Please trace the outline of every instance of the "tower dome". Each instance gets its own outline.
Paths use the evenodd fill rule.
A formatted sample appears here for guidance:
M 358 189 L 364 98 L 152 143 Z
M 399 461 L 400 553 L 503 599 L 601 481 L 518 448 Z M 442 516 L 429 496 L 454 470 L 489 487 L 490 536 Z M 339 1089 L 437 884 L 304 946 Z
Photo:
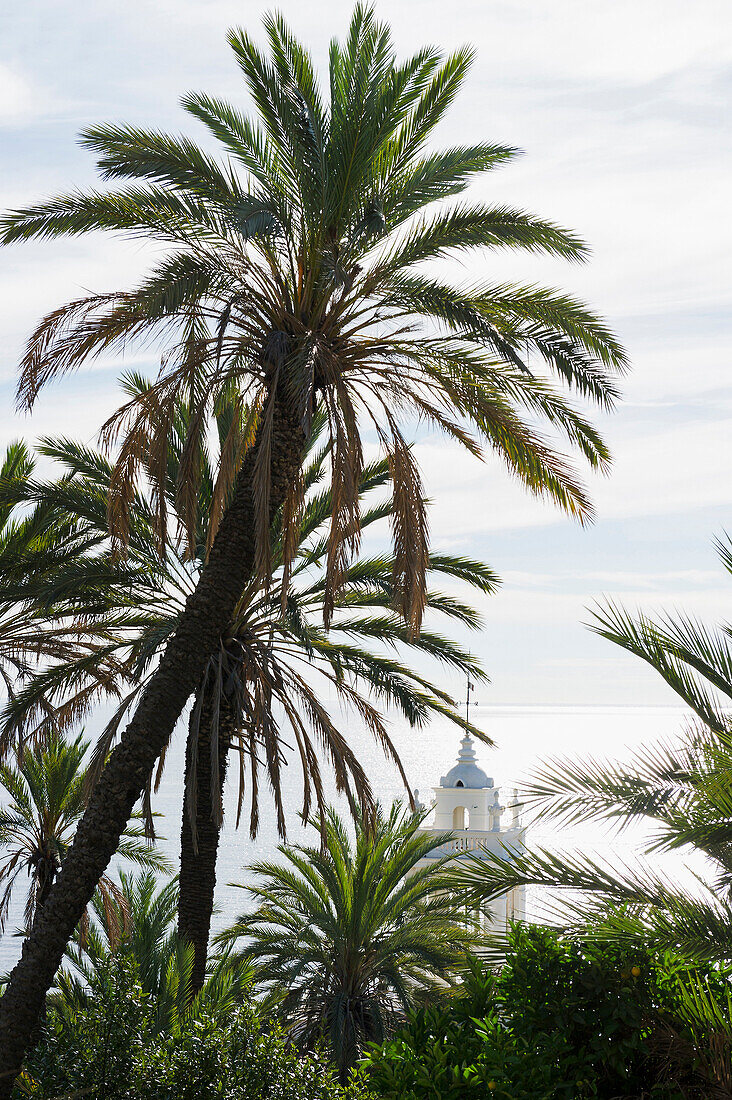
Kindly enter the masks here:
M 493 780 L 476 763 L 476 754 L 470 734 L 466 731 L 462 741 L 457 763 L 440 781 L 440 787 L 447 788 L 485 789 L 494 787 Z

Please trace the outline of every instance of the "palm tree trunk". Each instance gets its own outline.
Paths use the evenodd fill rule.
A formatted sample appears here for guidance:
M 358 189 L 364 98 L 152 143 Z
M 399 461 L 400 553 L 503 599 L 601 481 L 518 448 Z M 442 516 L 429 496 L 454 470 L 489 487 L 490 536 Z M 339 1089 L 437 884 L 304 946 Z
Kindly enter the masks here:
M 23 945 L 21 957 L 11 973 L 6 991 L 0 999 L 0 1100 L 8 1100 L 49 989 L 69 939 L 119 843 L 119 839 L 186 702 L 201 680 L 206 666 L 234 612 L 235 606 L 255 566 L 255 540 L 253 474 L 257 444 L 249 453 L 238 476 L 233 496 L 198 584 L 123 735 L 95 787 L 62 868 L 39 917 Z M 304 441 L 300 419 L 287 414 L 283 403 L 277 403 L 271 437 L 270 488 L 271 516 L 282 503 L 300 465 Z
M 216 775 L 212 754 L 213 698 L 208 690 L 202 702 L 197 732 L 193 715 L 190 722 L 186 749 L 185 792 L 182 815 L 178 913 L 178 931 L 182 939 L 194 946 L 194 960 L 189 995 L 193 996 L 202 988 L 205 978 L 208 944 L 215 892 L 217 856 L 222 825 L 218 809 L 221 805 L 228 761 L 228 752 L 234 730 L 234 717 L 230 701 L 223 691 L 219 701 L 217 760 Z M 191 822 L 191 798 L 195 796 L 195 835 Z
M 48 900 L 54 882 L 57 876 L 57 869 L 46 870 L 44 874 L 37 894 L 35 912 L 33 918 L 33 924 L 35 924 L 39 914 L 45 906 Z

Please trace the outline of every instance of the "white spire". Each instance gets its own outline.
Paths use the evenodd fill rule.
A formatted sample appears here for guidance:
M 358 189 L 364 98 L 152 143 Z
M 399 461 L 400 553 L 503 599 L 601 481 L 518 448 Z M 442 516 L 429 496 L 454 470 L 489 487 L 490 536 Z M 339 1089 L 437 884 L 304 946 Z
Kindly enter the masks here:
M 477 763 L 477 757 L 473 739 L 467 730 L 461 741 L 461 745 L 456 764 L 441 780 L 440 787 L 460 787 L 472 789 L 493 788 L 493 779 L 488 777 L 486 773 Z
M 458 764 L 475 764 L 477 757 L 474 747 L 473 739 L 467 730 L 461 742 L 461 747 L 458 756 Z

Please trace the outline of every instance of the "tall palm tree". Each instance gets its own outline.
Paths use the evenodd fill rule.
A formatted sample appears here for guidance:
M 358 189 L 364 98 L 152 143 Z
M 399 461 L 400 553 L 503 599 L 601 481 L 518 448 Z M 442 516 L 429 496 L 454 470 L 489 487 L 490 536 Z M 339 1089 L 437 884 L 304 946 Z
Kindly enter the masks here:
M 398 802 L 386 813 L 379 808 L 373 821 L 357 816 L 355 842 L 349 838 L 347 826 L 331 808 L 319 823 L 321 847 L 279 846 L 282 862 L 261 862 L 248 869 L 262 879 L 259 885 L 243 887 L 256 904 L 254 911 L 243 915 L 218 940 L 225 944 L 241 943 L 244 957 L 251 960 L 256 980 L 266 995 L 266 1004 L 285 1021 L 295 1040 L 307 1049 L 325 1040 L 343 1081 L 369 1042 L 381 1042 L 416 999 L 439 979 L 448 982 L 469 948 L 477 943 L 475 932 L 455 906 L 442 873 L 445 859 L 433 858 L 423 867 L 418 866 L 452 836 L 420 832 L 421 816 L 405 813 Z
M 634 616 L 611 602 L 596 610 L 594 631 L 651 665 L 695 713 L 696 719 L 674 740 L 644 747 L 626 765 L 596 760 L 558 760 L 544 764 L 528 785 L 528 797 L 539 815 L 567 825 L 601 820 L 623 828 L 634 822 L 648 825 L 652 835 L 641 857 L 628 864 L 614 857 L 611 865 L 583 854 L 536 849 L 525 854 L 513 852 L 497 857 L 482 852 L 460 879 L 475 901 L 488 899 L 519 885 L 532 885 L 570 892 L 564 918 L 584 929 L 589 924 L 603 935 L 642 939 L 654 950 L 670 950 L 695 959 L 732 961 L 732 732 L 727 707 L 732 696 L 732 626 L 727 622 L 715 631 L 683 613 L 656 621 L 644 615 Z M 693 859 L 687 890 L 658 869 L 658 853 L 671 852 Z M 727 540 L 717 544 L 725 568 L 732 573 L 732 544 Z
M 0 1097 L 6 1096 L 65 945 L 189 696 L 194 692 L 252 574 L 268 574 L 271 518 L 283 503 L 286 560 L 302 506 L 301 456 L 312 415 L 321 408 L 327 416 L 334 492 L 327 568 L 326 621 L 359 533 L 358 486 L 363 459 L 361 424 L 372 425 L 391 464 L 394 498 L 394 600 L 414 632 L 420 625 L 425 596 L 427 523 L 418 471 L 402 430 L 415 414 L 478 454 L 485 444 L 496 449 L 517 477 L 581 519 L 590 515 L 589 501 L 567 460 L 528 423 L 537 413 L 595 468 L 606 467 L 609 453 L 595 430 L 543 373 L 546 366 L 572 389 L 608 408 L 616 396 L 613 375 L 627 360 L 605 325 L 582 305 L 561 293 L 497 283 L 462 287 L 424 273 L 419 265 L 470 248 L 519 247 L 580 260 L 586 251 L 576 236 L 518 210 L 469 203 L 429 208 L 462 192 L 472 177 L 509 159 L 513 150 L 485 143 L 428 153 L 425 142 L 454 99 L 472 59 L 466 48 L 445 59 L 431 47 L 397 63 L 387 28 L 366 7 L 356 7 L 346 42 L 330 49 L 328 101 L 321 94 L 310 57 L 277 15 L 265 20 L 269 57 L 241 30 L 229 36 L 259 118 L 254 123 L 234 107 L 205 95 L 190 95 L 183 104 L 220 141 L 227 160 L 222 164 L 187 139 L 116 125 L 92 127 L 83 136 L 105 178 L 132 181 L 114 190 L 67 195 L 6 215 L 1 228 L 3 242 L 104 230 L 161 240 L 170 251 L 143 283 L 129 291 L 83 298 L 51 313 L 32 335 L 21 369 L 20 400 L 28 408 L 46 381 L 132 338 L 165 345 L 161 374 L 150 396 L 127 406 L 107 427 L 108 440 L 123 434 L 109 506 L 110 521 L 124 544 L 129 501 L 142 456 L 150 453 L 160 487 L 166 466 L 168 428 L 181 393 L 194 404 L 179 488 L 182 501 L 195 496 L 191 462 L 207 432 L 207 415 L 221 390 L 233 379 L 250 412 L 245 431 L 229 436 L 217 482 L 220 522 L 198 585 L 91 800 L 71 857 L 0 1003 Z M 165 523 L 164 493 L 159 490 L 155 517 L 161 537 Z
M 4 793 L 4 805 L 0 810 L 0 931 L 5 924 L 12 895 L 24 873 L 29 881 L 25 910 L 26 931 L 30 930 L 39 912 L 46 903 L 53 883 L 58 875 L 84 808 L 84 759 L 89 745 L 80 737 L 68 742 L 54 729 L 42 747 L 26 750 L 17 761 L 0 764 L 0 786 Z M 167 869 L 167 860 L 145 841 L 143 828 L 127 826 L 118 849 L 118 855 L 137 864 L 160 871 Z M 114 884 L 103 875 L 99 887 L 101 901 L 108 905 L 115 892 Z
M 283 562 L 281 526 L 276 519 L 272 533 L 273 574 L 268 583 L 250 583 L 198 689 L 189 720 L 181 843 L 179 931 L 195 948 L 192 991 L 203 983 L 216 879 L 216 860 L 223 818 L 223 786 L 231 749 L 239 756 L 240 805 L 246 770 L 251 801 L 250 832 L 255 837 L 259 820 L 260 756 L 275 800 L 279 830 L 284 836 L 285 818 L 280 789 L 284 721 L 298 749 L 303 772 L 303 816 L 306 821 L 312 803 L 324 813 L 319 746 L 334 769 L 337 786 L 366 807 L 374 800 L 366 774 L 320 698 L 324 688 L 364 721 L 400 770 L 401 764 L 374 703 L 395 706 L 417 730 L 435 713 L 464 724 L 447 693 L 397 657 L 396 647 L 474 678 L 485 676 L 475 659 L 434 628 L 413 636 L 390 607 L 392 563 L 388 555 L 353 562 L 337 595 L 329 633 L 321 628 L 328 541 L 325 530 L 333 488 L 322 484 L 327 453 L 318 444 L 318 422 L 315 418 L 303 475 L 307 495 L 297 539 L 297 556 L 286 570 Z M 17 496 L 73 524 L 86 552 L 70 558 L 42 593 L 57 615 L 103 627 L 117 642 L 116 662 L 125 675 L 105 682 L 121 703 L 95 750 L 98 761 L 105 759 L 125 712 L 146 683 L 152 665 L 180 615 L 203 562 L 210 519 L 214 479 L 211 459 L 201 452 L 195 552 L 191 558 L 180 536 L 181 524 L 169 525 L 164 558 L 153 530 L 151 503 L 140 493 L 131 506 L 128 551 L 123 561 L 110 549 L 105 510 L 112 470 L 101 454 L 66 440 L 45 440 L 39 450 L 64 468 L 60 480 L 18 482 Z M 99 679 L 86 662 L 71 662 L 34 673 L 16 693 L 3 714 L 5 731 L 30 730 L 38 738 L 49 723 L 66 725 L 87 708 L 87 692 Z M 498 579 L 483 564 L 451 555 L 432 555 L 429 573 L 465 582 L 481 594 L 492 592 Z M 463 600 L 429 588 L 426 605 L 434 615 L 476 629 L 481 619 Z M 173 427 L 166 490 L 170 517 L 176 517 L 175 485 L 189 410 L 181 405 Z M 360 489 L 363 498 L 389 483 L 388 464 L 383 460 L 363 468 Z M 389 498 L 370 503 L 361 521 L 364 529 L 392 514 Z M 221 403 L 215 418 L 223 439 L 234 411 L 230 401 Z M 129 392 L 143 391 L 148 384 L 134 374 L 125 380 Z

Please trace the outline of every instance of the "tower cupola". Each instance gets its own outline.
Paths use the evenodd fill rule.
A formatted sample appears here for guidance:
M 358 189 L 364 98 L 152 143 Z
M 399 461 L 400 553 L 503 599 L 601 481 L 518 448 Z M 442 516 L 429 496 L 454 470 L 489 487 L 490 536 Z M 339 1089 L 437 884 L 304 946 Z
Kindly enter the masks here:
M 492 788 L 494 784 L 493 779 L 487 776 L 486 772 L 478 766 L 476 753 L 470 733 L 466 731 L 462 740 L 457 762 L 440 781 L 440 786 L 444 788 L 456 788 L 479 789 Z

